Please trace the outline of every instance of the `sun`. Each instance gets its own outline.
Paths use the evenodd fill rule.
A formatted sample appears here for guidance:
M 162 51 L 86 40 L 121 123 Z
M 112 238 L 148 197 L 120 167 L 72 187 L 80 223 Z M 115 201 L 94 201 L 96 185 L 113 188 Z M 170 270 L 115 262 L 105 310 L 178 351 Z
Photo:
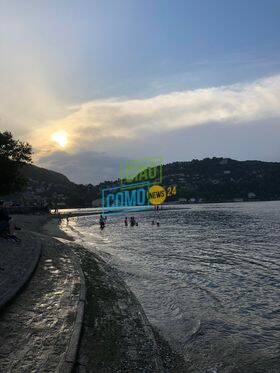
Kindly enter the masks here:
M 57 143 L 60 147 L 64 148 L 68 143 L 68 134 L 64 131 L 60 131 L 53 133 L 51 137 L 53 141 Z

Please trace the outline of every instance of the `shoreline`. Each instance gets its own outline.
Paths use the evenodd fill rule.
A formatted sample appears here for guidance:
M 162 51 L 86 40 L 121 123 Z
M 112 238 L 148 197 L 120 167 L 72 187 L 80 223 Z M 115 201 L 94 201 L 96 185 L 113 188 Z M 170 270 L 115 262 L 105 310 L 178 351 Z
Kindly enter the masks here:
M 263 203 L 276 202 L 280 202 L 280 199 L 273 200 L 249 199 L 248 200 L 238 201 L 225 201 L 205 202 L 183 203 L 168 203 L 161 205 L 163 206 L 162 210 L 164 211 L 189 209 L 194 206 L 216 205 L 227 204 L 225 205 L 232 204 L 239 204 Z M 63 218 L 70 213 L 72 215 L 69 217 L 74 217 L 94 215 L 100 215 L 102 212 L 102 208 L 98 207 L 101 211 L 86 211 L 94 209 L 91 207 L 85 207 L 83 208 L 69 208 L 59 209 L 58 212 L 61 216 Z M 151 208 L 142 211 L 153 211 L 152 205 Z M 54 212 L 51 212 L 51 216 L 56 216 Z M 129 212 L 133 213 L 133 209 Z
M 109 265 L 95 253 L 90 251 L 85 247 L 79 244 L 68 234 L 61 229 L 58 220 L 52 216 L 20 215 L 14 217 L 15 221 L 23 229 L 25 236 L 37 235 L 43 245 L 53 245 L 60 247 L 70 262 L 76 263 L 81 269 L 79 284 L 83 276 L 85 285 L 83 302 L 80 307 L 85 308 L 77 315 L 73 333 L 75 342 L 69 344 L 66 350 L 61 356 L 58 372 L 70 372 L 73 366 L 76 373 L 93 372 L 142 372 L 159 373 L 163 372 L 182 373 L 187 372 L 184 358 L 172 349 L 169 344 L 162 336 L 159 331 L 150 324 L 142 307 L 135 295 L 120 277 L 116 270 Z M 72 357 L 69 363 L 69 356 L 69 350 Z M 64 292 L 68 291 L 64 284 Z M 16 302 L 18 297 L 14 297 Z
M 77 372 L 111 372 L 135 371 L 156 372 L 169 372 L 180 373 L 187 372 L 184 359 L 181 355 L 174 351 L 158 330 L 150 324 L 144 311 L 136 296 L 119 276 L 116 270 L 109 265 L 95 253 L 91 252 L 85 247 L 76 243 L 74 239 L 60 228 L 58 222 L 52 219 L 43 228 L 50 233 L 63 240 L 74 252 L 79 259 L 85 278 L 87 297 L 82 334 L 76 367 Z
M 11 242 L 1 239 L 1 253 L 5 256 L 5 247 L 14 253 L 3 269 L 2 274 L 7 281 L 11 276 L 11 281 L 5 284 L 9 291 L 15 287 L 15 279 L 21 284 L 20 288 L 1 311 L 0 316 L 0 353 L 2 357 L 0 363 L 0 370 L 6 372 L 39 371 L 65 373 L 71 372 L 74 364 L 77 350 L 75 343 L 79 341 L 81 310 L 81 298 L 83 294 L 82 281 L 79 264 L 74 258 L 72 251 L 67 250 L 66 246 L 49 235 L 43 234 L 43 228 L 49 217 L 45 215 L 21 215 L 13 217 L 17 225 L 23 229 L 17 233 L 22 242 L 18 243 Z M 37 246 L 41 247 L 40 257 L 35 267 L 29 263 L 35 258 L 32 249 Z M 25 260 L 25 271 L 32 269 L 32 273 L 28 279 L 22 275 L 21 263 Z M 5 293 L 1 290 L 1 296 Z

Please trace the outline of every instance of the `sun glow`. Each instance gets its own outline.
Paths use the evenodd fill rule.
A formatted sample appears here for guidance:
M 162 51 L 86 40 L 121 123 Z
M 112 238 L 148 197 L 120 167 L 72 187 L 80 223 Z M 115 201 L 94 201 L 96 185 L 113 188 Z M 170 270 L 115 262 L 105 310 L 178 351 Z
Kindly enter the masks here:
M 51 137 L 52 140 L 57 143 L 60 147 L 64 148 L 68 143 L 68 134 L 64 131 L 60 131 L 53 133 Z

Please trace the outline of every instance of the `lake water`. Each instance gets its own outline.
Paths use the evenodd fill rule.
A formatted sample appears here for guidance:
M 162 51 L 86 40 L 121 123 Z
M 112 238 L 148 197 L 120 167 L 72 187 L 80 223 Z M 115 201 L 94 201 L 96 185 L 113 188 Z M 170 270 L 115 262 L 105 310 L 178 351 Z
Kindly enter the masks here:
M 189 205 L 179 210 L 137 213 L 133 214 L 139 222 L 139 227 L 124 227 L 123 216 L 108 217 L 108 223 L 104 231 L 100 231 L 97 216 L 92 216 L 73 218 L 67 231 L 92 250 L 96 251 L 109 263 L 118 269 L 121 275 L 139 299 L 151 323 L 157 327 L 174 348 L 183 354 L 190 372 L 280 372 L 280 202 L 259 202 L 251 203 Z M 159 227 L 150 225 L 153 218 L 161 222 Z

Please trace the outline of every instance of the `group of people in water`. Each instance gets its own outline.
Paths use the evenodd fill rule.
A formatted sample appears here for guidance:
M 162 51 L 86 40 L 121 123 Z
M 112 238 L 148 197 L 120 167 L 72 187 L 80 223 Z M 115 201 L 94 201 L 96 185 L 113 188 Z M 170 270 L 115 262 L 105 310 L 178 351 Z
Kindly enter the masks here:
M 131 216 L 129 220 L 127 219 L 129 218 L 125 217 L 124 221 L 126 228 L 128 225 L 128 220 L 130 224 L 131 227 L 136 226 L 138 226 L 138 222 L 136 221 L 134 216 Z
M 128 217 L 125 217 L 124 221 L 125 227 L 128 227 L 130 225 L 131 227 L 138 226 L 138 220 L 137 222 L 134 216 L 133 216 L 128 219 Z M 100 230 L 102 231 L 105 227 L 107 221 L 107 217 L 101 214 L 99 220 Z M 159 228 L 160 224 L 159 222 L 155 222 L 155 220 L 152 220 L 152 225 L 157 225 Z

